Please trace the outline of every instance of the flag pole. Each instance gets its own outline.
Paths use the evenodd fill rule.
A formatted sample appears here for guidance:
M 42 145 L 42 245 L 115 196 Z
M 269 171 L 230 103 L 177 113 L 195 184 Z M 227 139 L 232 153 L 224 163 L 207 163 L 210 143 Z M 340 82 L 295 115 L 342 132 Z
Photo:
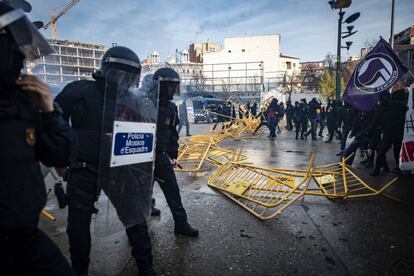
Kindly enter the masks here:
M 392 0 L 391 15 L 391 24 L 390 37 L 389 42 L 392 49 L 394 49 L 394 22 L 395 6 L 395 0 Z

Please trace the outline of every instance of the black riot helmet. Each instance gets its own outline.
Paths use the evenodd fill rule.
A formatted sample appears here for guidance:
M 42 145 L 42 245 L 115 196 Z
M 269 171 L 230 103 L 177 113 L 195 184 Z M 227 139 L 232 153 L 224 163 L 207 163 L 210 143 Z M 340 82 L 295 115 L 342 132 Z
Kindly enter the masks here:
M 159 86 L 160 95 L 160 99 L 164 98 L 165 99 L 172 100 L 174 95 L 180 95 L 180 78 L 178 74 L 174 69 L 165 67 L 166 68 L 161 68 L 159 69 L 155 72 L 153 77 L 154 81 L 158 82 Z
M 116 69 L 137 74 L 139 76 L 141 72 L 141 66 L 139 58 L 135 52 L 130 49 L 126 47 L 120 46 L 116 46 L 107 50 L 103 56 L 101 62 L 100 68 L 94 75 L 95 78 L 105 78 L 106 74 L 107 74 L 109 69 Z
M 14 83 L 19 74 L 22 67 L 24 58 L 28 58 L 34 60 L 42 56 L 53 53 L 53 49 L 43 36 L 39 32 L 35 26 L 28 20 L 22 9 L 14 9 L 8 5 L 0 2 L 0 79 L 2 83 Z

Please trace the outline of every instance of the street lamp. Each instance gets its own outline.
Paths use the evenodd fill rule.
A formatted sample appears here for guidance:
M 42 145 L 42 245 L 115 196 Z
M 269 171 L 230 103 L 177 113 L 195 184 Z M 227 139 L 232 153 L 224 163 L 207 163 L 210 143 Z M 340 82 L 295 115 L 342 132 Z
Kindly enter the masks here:
M 358 12 L 351 15 L 347 19 L 343 20 L 345 13 L 342 9 L 347 8 L 352 4 L 352 0 L 332 0 L 328 2 L 332 9 L 339 9 L 338 30 L 337 58 L 336 63 L 336 99 L 339 100 L 341 95 L 341 49 L 344 48 L 349 50 L 353 42 L 350 41 L 346 42 L 346 46 L 342 46 L 342 38 L 346 38 L 351 36 L 359 31 L 353 31 L 354 26 L 347 26 L 347 31 L 342 33 L 342 24 L 347 23 L 345 24 L 350 24 L 356 20 L 360 17 L 360 13 Z

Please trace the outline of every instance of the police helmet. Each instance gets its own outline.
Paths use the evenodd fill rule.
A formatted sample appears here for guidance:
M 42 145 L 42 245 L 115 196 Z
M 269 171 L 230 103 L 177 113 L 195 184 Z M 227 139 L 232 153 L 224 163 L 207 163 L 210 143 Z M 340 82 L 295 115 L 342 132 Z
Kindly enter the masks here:
M 40 33 L 35 25 L 30 22 L 22 9 L 15 9 L 4 3 L 0 2 L 0 72 L 5 74 L 9 74 L 12 71 L 20 70 L 23 65 L 23 59 L 28 58 L 34 60 L 42 56 L 53 53 L 53 49 L 44 37 Z
M 153 80 L 159 83 L 160 98 L 165 98 L 169 100 L 173 99 L 174 94 L 175 95 L 180 95 L 180 78 L 178 74 L 174 69 L 166 67 L 158 69 L 155 73 L 154 72 Z
M 100 69 L 93 76 L 98 77 L 104 78 L 109 69 L 117 69 L 133 73 L 140 74 L 141 72 L 141 66 L 139 58 L 135 52 L 130 49 L 126 47 L 120 46 L 116 46 L 111 48 L 106 51 L 102 58 Z

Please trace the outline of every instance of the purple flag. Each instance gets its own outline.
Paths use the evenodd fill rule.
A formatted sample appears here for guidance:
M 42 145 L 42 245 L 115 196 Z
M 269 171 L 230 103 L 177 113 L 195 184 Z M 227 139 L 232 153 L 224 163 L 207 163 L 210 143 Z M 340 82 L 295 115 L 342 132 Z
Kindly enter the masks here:
M 393 51 L 387 42 L 382 37 L 377 44 L 357 66 L 355 69 L 348 82 L 344 94 L 344 100 L 362 112 L 368 112 L 372 110 L 378 101 L 380 93 L 389 89 L 409 71 L 402 63 L 398 57 Z

